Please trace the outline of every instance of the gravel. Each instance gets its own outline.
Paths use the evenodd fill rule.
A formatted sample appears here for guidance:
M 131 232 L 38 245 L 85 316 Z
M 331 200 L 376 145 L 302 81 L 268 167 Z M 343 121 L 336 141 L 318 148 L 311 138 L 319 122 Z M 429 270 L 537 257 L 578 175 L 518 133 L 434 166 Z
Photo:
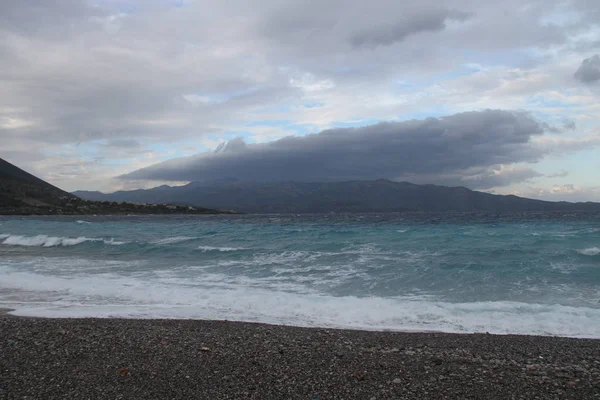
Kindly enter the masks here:
M 105 319 L 57 319 L 23 318 L 0 314 L 0 399 L 321 399 L 600 399 L 600 340 L 508 335 L 376 332 L 292 327 L 222 321 Z

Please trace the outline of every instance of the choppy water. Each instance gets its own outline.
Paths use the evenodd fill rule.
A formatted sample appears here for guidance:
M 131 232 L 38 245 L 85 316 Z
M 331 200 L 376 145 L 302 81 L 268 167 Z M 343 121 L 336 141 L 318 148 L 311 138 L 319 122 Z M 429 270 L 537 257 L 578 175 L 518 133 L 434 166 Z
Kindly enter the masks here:
M 206 318 L 269 322 L 294 325 L 425 331 L 518 333 L 600 338 L 600 214 L 547 215 L 543 214 L 502 216 L 449 214 L 369 214 L 365 215 L 138 217 L 0 218 L 0 307 L 14 307 L 19 315 L 62 317 Z

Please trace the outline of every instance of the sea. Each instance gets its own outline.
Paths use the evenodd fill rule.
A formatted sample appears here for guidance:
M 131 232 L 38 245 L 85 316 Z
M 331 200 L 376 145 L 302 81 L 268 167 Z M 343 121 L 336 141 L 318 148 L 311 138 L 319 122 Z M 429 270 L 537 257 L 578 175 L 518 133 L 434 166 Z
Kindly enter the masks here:
M 20 316 L 62 317 L 202 319 L 248 321 L 298 326 L 400 331 L 480 332 L 600 338 L 600 213 L 461 214 L 457 213 L 372 213 L 366 214 L 153 216 L 0 217 L 0 306 Z

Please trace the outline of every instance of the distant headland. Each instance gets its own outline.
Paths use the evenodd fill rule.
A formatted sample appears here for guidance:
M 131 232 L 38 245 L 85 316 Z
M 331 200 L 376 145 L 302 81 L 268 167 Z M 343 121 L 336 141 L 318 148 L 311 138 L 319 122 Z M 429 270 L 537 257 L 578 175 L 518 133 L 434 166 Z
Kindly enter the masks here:
M 209 182 L 192 182 L 184 186 L 169 186 L 165 185 L 145 190 L 119 191 L 108 194 L 98 192 L 78 191 L 73 193 L 82 198 L 92 200 L 186 204 L 206 207 L 231 209 L 246 213 L 292 213 L 369 212 L 492 212 L 496 213 L 527 212 L 549 212 L 600 211 L 600 203 L 586 202 L 582 203 L 554 202 L 524 198 L 512 195 L 497 195 L 476 191 L 463 187 L 452 187 L 433 185 L 421 185 L 405 182 L 396 182 L 384 179 L 375 180 L 331 182 L 261 182 L 243 181 L 232 178 Z

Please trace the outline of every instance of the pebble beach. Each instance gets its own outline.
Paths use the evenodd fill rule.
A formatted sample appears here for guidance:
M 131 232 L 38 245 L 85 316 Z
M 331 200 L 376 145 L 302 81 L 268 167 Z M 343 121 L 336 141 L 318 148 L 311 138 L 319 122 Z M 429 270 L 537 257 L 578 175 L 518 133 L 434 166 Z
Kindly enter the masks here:
M 600 399 L 600 340 L 551 337 L 474 334 L 415 333 L 381 332 L 295 327 L 224 321 L 107 319 L 56 319 L 15 317 L 4 312 L 0 317 L 0 399 L 312 399 Z

